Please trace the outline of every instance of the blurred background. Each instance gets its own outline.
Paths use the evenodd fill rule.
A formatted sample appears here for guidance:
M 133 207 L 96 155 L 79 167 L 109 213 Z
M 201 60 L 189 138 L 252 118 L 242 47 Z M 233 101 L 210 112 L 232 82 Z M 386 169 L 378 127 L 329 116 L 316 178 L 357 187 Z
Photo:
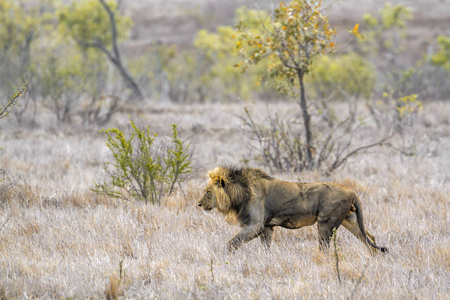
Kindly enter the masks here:
M 28 81 L 28 96 L 14 112 L 15 124 L 25 127 L 39 126 L 39 115 L 48 114 L 57 123 L 106 124 L 114 113 L 133 102 L 158 103 L 162 102 L 189 103 L 264 101 L 280 101 L 287 98 L 284 94 L 278 93 L 273 83 L 266 78 L 266 67 L 262 63 L 246 72 L 235 66 L 241 60 L 234 37 L 234 25 L 241 20 L 246 20 L 248 28 L 255 27 L 255 12 L 271 11 L 279 5 L 278 1 L 158 0 L 96 1 L 92 0 L 66 1 L 2 0 L 0 7 L 0 98 L 7 99 Z M 386 93 L 395 98 L 415 94 L 421 101 L 448 100 L 450 71 L 450 2 L 445 0 L 383 1 L 337 1 L 327 0 L 323 6 L 332 26 L 336 28 L 336 53 L 316 57 L 311 74 L 306 80 L 309 99 L 343 100 L 351 97 L 380 100 Z M 102 3 L 106 5 L 114 18 L 114 31 L 107 11 Z M 350 33 L 357 23 L 359 37 Z

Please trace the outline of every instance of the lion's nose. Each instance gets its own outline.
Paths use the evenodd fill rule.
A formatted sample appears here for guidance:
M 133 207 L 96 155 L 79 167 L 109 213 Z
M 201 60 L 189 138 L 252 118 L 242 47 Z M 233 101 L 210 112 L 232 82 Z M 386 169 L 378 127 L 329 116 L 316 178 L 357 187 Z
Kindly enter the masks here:
M 198 203 L 198 206 L 201 207 L 202 205 L 202 203 Z

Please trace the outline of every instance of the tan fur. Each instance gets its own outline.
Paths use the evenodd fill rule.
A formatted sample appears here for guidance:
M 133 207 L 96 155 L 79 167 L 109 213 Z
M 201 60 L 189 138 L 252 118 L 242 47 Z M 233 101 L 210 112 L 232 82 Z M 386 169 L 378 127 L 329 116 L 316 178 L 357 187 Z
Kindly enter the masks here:
M 356 194 L 349 188 L 331 182 L 297 183 L 276 180 L 262 170 L 250 168 L 224 167 L 217 167 L 208 173 L 210 179 L 206 188 L 205 193 L 198 203 L 204 210 L 210 210 L 216 208 L 223 214 L 234 213 L 243 228 L 228 244 L 229 251 L 235 250 L 245 243 L 259 236 L 266 246 L 270 245 L 274 227 L 279 226 L 292 229 L 299 228 L 317 223 L 320 239 L 321 248 L 328 246 L 332 233 L 332 228 L 338 228 L 341 224 L 367 245 L 371 251 L 380 250 L 387 253 L 387 248 L 376 246 L 374 237 L 365 231 L 361 204 Z

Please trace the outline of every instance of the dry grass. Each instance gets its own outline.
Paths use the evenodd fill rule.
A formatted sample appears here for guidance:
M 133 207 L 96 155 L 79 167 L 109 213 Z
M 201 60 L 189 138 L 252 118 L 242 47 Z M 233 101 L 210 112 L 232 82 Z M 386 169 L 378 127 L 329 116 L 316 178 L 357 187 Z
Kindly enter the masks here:
M 215 212 L 205 214 L 194 205 L 206 183 L 205 171 L 220 163 L 238 163 L 243 156 L 251 157 L 245 139 L 239 130 L 239 120 L 232 115 L 241 113 L 242 105 L 203 105 L 183 106 L 167 105 L 143 109 L 139 115 L 141 122 L 159 130 L 166 130 L 170 122 L 180 122 L 183 133 L 190 136 L 196 152 L 195 165 L 196 171 L 191 180 L 184 184 L 184 194 L 178 190 L 159 207 L 136 202 L 122 202 L 99 196 L 91 192 L 93 180 L 102 180 L 101 164 L 109 155 L 102 136 L 95 129 L 71 128 L 53 129 L 49 126 L 33 130 L 16 129 L 13 123 L 2 128 L 0 165 L 10 173 L 17 184 L 0 199 L 0 232 L 0 298 L 69 298 L 198 298 L 333 298 L 342 299 L 350 297 L 363 271 L 364 275 L 354 294 L 354 298 L 415 298 L 448 299 L 450 295 L 450 230 L 449 226 L 450 138 L 450 104 L 430 103 L 413 130 L 417 143 L 417 155 L 407 159 L 388 149 L 376 149 L 370 154 L 351 159 L 345 167 L 330 175 L 314 172 L 298 174 L 273 174 L 287 180 L 331 180 L 350 186 L 358 192 L 364 205 L 366 227 L 377 239 L 377 243 L 390 248 L 390 254 L 371 257 L 365 246 L 344 229 L 337 230 L 342 284 L 338 282 L 334 266 L 333 250 L 321 253 L 318 249 L 316 227 L 310 227 L 292 231 L 277 228 L 270 251 L 265 250 L 258 240 L 250 242 L 235 254 L 226 252 L 226 242 L 239 230 L 236 224 Z M 127 116 L 118 116 L 114 124 L 121 126 L 127 122 Z M 279 111 L 289 110 L 288 103 L 272 106 Z M 376 129 L 368 127 L 365 138 L 372 136 Z M 265 105 L 257 105 L 254 110 L 265 112 Z

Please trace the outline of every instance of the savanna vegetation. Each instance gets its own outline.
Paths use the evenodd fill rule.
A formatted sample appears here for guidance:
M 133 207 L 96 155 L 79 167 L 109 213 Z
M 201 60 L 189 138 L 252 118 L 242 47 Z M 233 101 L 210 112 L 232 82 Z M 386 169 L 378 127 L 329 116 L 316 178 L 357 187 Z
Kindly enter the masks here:
M 69 1 L 3 0 L 0 4 L 0 270 L 0 298 L 207 298 L 422 298 L 445 299 L 450 295 L 449 183 L 450 179 L 450 34 L 446 28 L 450 5 L 440 0 L 367 4 L 314 0 L 283 2 L 223 1 L 175 1 L 171 2 L 95 0 Z M 206 171 L 220 164 L 258 167 L 286 181 L 331 181 L 351 187 L 363 201 L 365 226 L 390 253 L 373 256 L 356 238 L 344 230 L 335 231 L 330 249 L 320 252 L 315 226 L 293 231 L 276 228 L 270 251 L 254 240 L 235 253 L 227 252 L 226 243 L 239 231 L 235 217 L 212 212 L 206 215 L 195 205 L 207 183 Z

